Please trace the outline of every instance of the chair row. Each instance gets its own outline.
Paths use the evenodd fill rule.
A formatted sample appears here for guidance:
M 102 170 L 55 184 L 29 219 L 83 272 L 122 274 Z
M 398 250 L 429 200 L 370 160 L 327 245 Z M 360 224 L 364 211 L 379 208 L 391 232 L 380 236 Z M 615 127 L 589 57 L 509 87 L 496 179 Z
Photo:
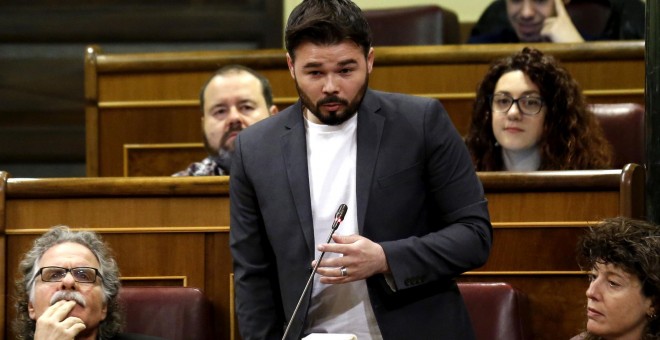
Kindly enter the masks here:
M 212 328 L 213 316 L 211 303 L 199 289 L 187 287 L 127 286 L 121 289 L 119 298 L 124 307 L 126 318 L 126 332 L 156 336 L 171 340 L 185 340 L 189 339 L 210 340 L 218 339 Z M 515 340 L 532 339 L 529 327 L 529 313 L 527 296 L 507 283 L 459 283 L 458 286 L 465 301 L 478 340 L 504 339 Z

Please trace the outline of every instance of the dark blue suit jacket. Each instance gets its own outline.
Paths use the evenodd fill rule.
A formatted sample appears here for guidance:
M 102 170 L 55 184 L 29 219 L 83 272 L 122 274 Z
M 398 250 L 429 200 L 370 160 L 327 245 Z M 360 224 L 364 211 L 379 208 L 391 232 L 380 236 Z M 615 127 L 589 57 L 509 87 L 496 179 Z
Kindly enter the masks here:
M 483 265 L 488 257 L 492 240 L 492 231 L 482 186 L 475 173 L 467 149 L 438 100 L 368 90 L 358 110 L 357 143 L 357 215 L 360 234 L 382 245 L 398 291 L 392 293 L 381 274 L 366 279 L 371 302 L 384 339 L 470 339 L 472 332 L 468 314 L 454 280 L 459 274 Z M 236 307 L 240 330 L 244 339 L 280 339 L 308 278 L 315 245 L 312 221 L 305 132 L 301 103 L 298 102 L 280 113 L 250 127 L 238 135 L 230 179 L 231 221 L 230 243 L 234 264 Z M 290 332 L 292 339 L 300 338 L 308 305 L 310 288 Z

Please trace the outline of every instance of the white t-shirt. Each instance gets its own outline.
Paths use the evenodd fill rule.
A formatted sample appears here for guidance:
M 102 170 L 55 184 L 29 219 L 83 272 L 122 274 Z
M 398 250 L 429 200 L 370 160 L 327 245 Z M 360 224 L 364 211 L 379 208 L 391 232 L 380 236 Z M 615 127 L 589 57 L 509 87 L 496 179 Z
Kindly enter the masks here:
M 307 146 L 307 154 L 312 214 L 314 226 L 315 244 L 325 243 L 329 237 L 335 214 L 340 204 L 347 204 L 347 214 L 335 233 L 341 235 L 358 234 L 356 195 L 357 114 L 344 123 L 334 126 L 316 124 L 305 119 Z M 330 285 L 320 283 L 318 273 L 314 278 L 311 303 L 308 311 L 305 333 L 353 333 L 361 340 L 374 339 L 382 339 L 369 298 L 365 279 L 345 284 Z M 341 255 L 333 253 L 326 253 L 323 259 Z M 317 249 L 315 259 L 319 259 L 320 253 Z

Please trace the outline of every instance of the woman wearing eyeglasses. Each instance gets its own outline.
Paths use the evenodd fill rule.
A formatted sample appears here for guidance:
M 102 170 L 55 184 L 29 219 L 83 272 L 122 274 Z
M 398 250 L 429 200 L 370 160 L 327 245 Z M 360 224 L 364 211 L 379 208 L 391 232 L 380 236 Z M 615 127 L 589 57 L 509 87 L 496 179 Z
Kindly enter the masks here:
M 502 171 L 571 170 L 610 168 L 611 149 L 595 117 L 588 109 L 578 84 L 564 68 L 560 67 L 553 57 L 544 55 L 541 51 L 526 47 L 520 52 L 497 61 L 492 65 L 478 88 L 471 124 L 466 141 L 477 171 Z

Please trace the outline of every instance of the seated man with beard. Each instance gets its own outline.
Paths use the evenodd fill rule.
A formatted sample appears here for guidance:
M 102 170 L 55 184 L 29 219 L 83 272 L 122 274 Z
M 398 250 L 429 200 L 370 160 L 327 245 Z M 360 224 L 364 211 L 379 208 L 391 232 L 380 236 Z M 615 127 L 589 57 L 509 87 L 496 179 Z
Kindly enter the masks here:
M 120 285 L 118 267 L 107 246 L 95 232 L 83 231 L 74 231 L 64 226 L 59 226 L 52 229 L 34 241 L 33 247 L 24 256 L 19 265 L 19 278 L 16 282 L 16 319 L 13 324 L 16 339 L 35 339 L 70 340 L 74 339 L 131 340 L 156 340 L 161 338 L 132 334 L 121 334 L 122 317 L 118 300 Z
M 221 68 L 212 76 L 202 88 L 200 95 L 200 104 L 202 111 L 202 116 L 201 120 L 205 147 L 209 156 L 202 161 L 191 164 L 187 169 L 174 174 L 173 176 L 200 176 L 229 175 L 231 160 L 234 149 L 234 140 L 239 132 L 249 126 L 277 112 L 277 107 L 273 105 L 272 90 L 268 81 L 264 76 L 249 68 L 239 65 L 229 65 Z

